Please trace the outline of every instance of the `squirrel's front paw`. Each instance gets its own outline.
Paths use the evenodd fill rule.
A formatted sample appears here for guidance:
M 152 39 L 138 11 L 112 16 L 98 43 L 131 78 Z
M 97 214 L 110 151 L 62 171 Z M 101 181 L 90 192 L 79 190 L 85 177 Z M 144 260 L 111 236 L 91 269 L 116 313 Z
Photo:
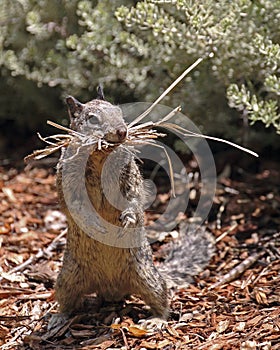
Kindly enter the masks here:
M 120 217 L 120 221 L 121 221 L 124 228 L 134 227 L 136 223 L 137 220 L 136 215 L 131 209 L 125 209 L 127 210 L 123 211 Z

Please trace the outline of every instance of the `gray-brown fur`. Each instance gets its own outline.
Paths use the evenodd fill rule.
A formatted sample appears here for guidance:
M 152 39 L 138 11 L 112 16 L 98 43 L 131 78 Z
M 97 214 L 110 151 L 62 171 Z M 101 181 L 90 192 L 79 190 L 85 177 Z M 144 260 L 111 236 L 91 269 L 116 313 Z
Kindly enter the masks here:
M 119 301 L 124 299 L 127 295 L 134 294 L 140 295 L 151 308 L 154 315 L 165 319 L 168 314 L 168 305 L 166 283 L 153 264 L 151 249 L 146 238 L 143 239 L 141 246 L 133 248 L 121 248 L 104 244 L 91 237 L 80 228 L 73 219 L 64 200 L 65 189 L 69 189 L 73 200 L 79 200 L 80 189 L 75 177 L 81 170 L 79 162 L 79 154 L 70 159 L 65 159 L 65 149 L 58 165 L 57 188 L 61 206 L 68 219 L 68 234 L 66 250 L 64 256 L 63 265 L 56 284 L 56 297 L 60 305 L 61 312 L 70 313 L 79 310 L 84 295 L 95 292 L 106 301 Z M 86 179 L 86 186 L 91 203 L 99 215 L 105 220 L 116 226 L 127 228 L 131 228 L 144 225 L 144 215 L 143 210 L 144 192 L 142 179 L 138 167 L 132 154 L 125 151 L 119 155 L 124 157 L 126 166 L 121 172 L 120 181 L 120 191 L 115 191 L 120 197 L 124 196 L 126 200 L 126 207 L 121 211 L 108 202 L 101 186 L 101 174 L 103 165 L 109 153 L 105 151 L 95 151 L 90 156 L 87 163 L 85 175 Z M 71 127 L 76 131 L 84 133 L 97 132 L 111 142 L 122 143 L 126 130 L 126 126 L 119 108 L 101 100 L 94 100 L 84 105 L 69 97 L 67 101 L 70 113 Z M 108 173 L 105 177 L 106 181 L 105 185 L 110 186 L 114 189 L 116 180 L 113 174 Z M 68 167 L 64 177 L 62 185 L 62 175 L 63 167 Z M 68 150 L 71 154 L 75 154 L 75 145 L 72 150 Z M 93 221 L 92 230 L 98 229 Z M 89 122 L 89 117 L 96 119 Z
M 131 294 L 139 295 L 150 306 L 154 316 L 166 319 L 168 315 L 168 301 L 166 279 L 153 264 L 151 249 L 144 230 L 144 215 L 143 206 L 145 193 L 142 178 L 133 153 L 127 150 L 124 145 L 127 129 L 120 108 L 102 100 L 95 100 L 82 104 L 73 98 L 68 96 L 67 101 L 70 117 L 70 127 L 75 131 L 88 135 L 94 134 L 113 144 L 110 150 L 95 150 L 88 158 L 85 169 L 85 185 L 91 204 L 102 219 L 98 220 L 93 217 L 90 227 L 91 231 L 90 235 L 77 224 L 65 201 L 68 194 L 68 201 L 83 204 L 82 181 L 77 181 L 77 177 L 82 171 L 83 155 L 88 151 L 81 149 L 77 153 L 77 146 L 73 143 L 63 150 L 61 158 L 58 164 L 57 187 L 61 207 L 68 219 L 68 232 L 67 245 L 63 261 L 63 265 L 56 284 L 56 297 L 60 305 L 61 312 L 68 314 L 79 310 L 84 295 L 96 292 L 100 298 L 106 301 L 119 301 Z M 176 266 L 178 264 L 179 278 L 180 282 L 206 265 L 213 252 L 213 247 L 203 230 L 197 230 L 197 239 L 182 241 L 171 249 L 175 254 L 176 265 L 169 259 L 163 272 L 176 280 Z M 110 231 L 113 226 L 107 226 L 103 223 L 109 223 L 117 227 L 128 242 L 132 242 L 132 248 L 123 248 L 118 246 L 105 244 L 95 238 L 103 229 L 110 238 Z M 112 154 L 117 164 L 124 164 L 106 170 L 105 162 Z M 107 189 L 116 203 L 121 204 L 121 209 L 109 202 L 105 193 Z M 112 234 L 113 242 L 119 236 Z M 102 171 L 104 178 L 102 182 Z

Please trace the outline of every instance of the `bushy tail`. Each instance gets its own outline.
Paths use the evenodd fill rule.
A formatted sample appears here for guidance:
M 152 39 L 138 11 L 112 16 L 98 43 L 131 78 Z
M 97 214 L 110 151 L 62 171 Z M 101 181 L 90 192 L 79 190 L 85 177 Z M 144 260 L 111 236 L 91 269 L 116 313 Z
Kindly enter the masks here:
M 192 225 L 186 224 L 182 224 L 179 231 L 179 236 L 175 241 L 168 244 L 165 252 L 167 256 L 166 260 L 158 266 L 159 271 L 163 274 L 166 279 L 167 284 L 169 288 L 183 288 L 193 281 L 192 277 L 200 273 L 208 264 L 215 251 L 215 241 L 213 235 L 207 231 L 203 226 Z

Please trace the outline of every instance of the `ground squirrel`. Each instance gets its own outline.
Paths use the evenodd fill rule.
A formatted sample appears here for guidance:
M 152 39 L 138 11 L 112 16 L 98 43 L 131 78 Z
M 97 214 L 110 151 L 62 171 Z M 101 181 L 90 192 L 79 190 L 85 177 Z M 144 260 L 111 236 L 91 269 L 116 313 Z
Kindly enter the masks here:
M 112 145 L 108 150 L 96 150 L 87 155 L 86 167 L 83 171 L 81 159 L 83 150 L 77 151 L 73 145 L 69 145 L 67 151 L 64 149 L 58 165 L 57 186 L 60 205 L 68 220 L 68 233 L 66 250 L 64 254 L 63 265 L 58 277 L 56 285 L 56 296 L 62 313 L 69 314 L 79 310 L 84 295 L 96 292 L 104 301 L 121 301 L 127 296 L 133 294 L 139 295 L 151 308 L 153 316 L 166 319 L 169 313 L 167 286 L 164 275 L 154 266 L 151 248 L 145 233 L 144 224 L 144 213 L 143 206 L 145 195 L 143 180 L 133 153 L 122 147 L 127 135 L 127 127 L 120 108 L 104 100 L 103 92 L 99 90 L 99 97 L 84 104 L 69 96 L 66 100 L 70 117 L 70 128 L 85 135 L 97 134 Z M 73 217 L 65 198 L 65 192 L 69 195 L 68 201 L 80 203 L 81 209 L 84 200 L 81 195 L 81 181 L 77 181 L 77 174 L 83 173 L 85 186 L 89 200 L 96 214 L 88 218 L 91 233 L 85 232 Z M 110 227 L 116 227 L 122 236 L 133 234 L 131 246 L 123 247 L 105 243 L 95 237 L 99 232 L 102 225 L 104 237 L 109 233 Z M 115 155 L 123 165 L 122 169 L 110 169 L 101 179 L 104 163 L 111 154 Z M 198 248 L 200 252 L 193 249 L 193 255 L 189 257 L 188 264 L 192 265 L 196 255 L 201 256 L 201 260 L 209 261 L 210 248 L 205 250 Z M 122 203 L 122 206 L 114 206 L 105 193 L 108 186 L 115 203 Z M 102 220 L 97 225 L 96 215 Z M 173 272 L 176 267 L 171 264 Z M 188 258 L 185 252 L 184 259 Z

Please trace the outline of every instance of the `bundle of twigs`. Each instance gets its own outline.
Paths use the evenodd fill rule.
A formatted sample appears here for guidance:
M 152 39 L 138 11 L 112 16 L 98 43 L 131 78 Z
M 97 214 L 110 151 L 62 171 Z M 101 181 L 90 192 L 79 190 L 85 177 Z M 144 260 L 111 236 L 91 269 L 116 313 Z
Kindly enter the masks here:
M 154 108 L 184 77 L 200 63 L 203 59 L 199 58 L 196 62 L 185 70 L 160 96 L 152 105 L 128 125 L 126 139 L 121 143 L 127 145 L 148 144 L 152 144 L 153 146 L 163 148 L 169 163 L 170 173 L 173 173 L 169 157 L 164 147 L 161 146 L 155 143 L 155 139 L 165 136 L 165 134 L 160 133 L 154 128 L 161 127 L 179 134 L 185 137 L 196 137 L 209 139 L 223 142 L 238 148 L 255 156 L 259 156 L 256 153 L 226 140 L 195 133 L 185 129 L 173 123 L 168 122 L 180 109 L 180 105 L 169 113 L 158 122 L 153 122 L 151 121 L 139 124 Z M 94 135 L 88 136 L 63 126 L 50 121 L 46 122 L 59 129 L 67 132 L 67 134 L 61 134 L 53 135 L 43 138 L 39 133 L 38 135 L 40 139 L 47 143 L 47 147 L 43 149 L 34 151 L 31 155 L 25 157 L 26 162 L 32 159 L 38 160 L 50 155 L 60 149 L 73 143 L 77 145 L 78 150 L 83 147 L 92 146 L 92 151 L 99 150 L 108 150 L 111 148 L 115 148 L 119 144 L 107 142 L 104 138 Z
M 51 121 L 47 121 L 48 124 L 67 132 L 67 134 L 58 134 L 49 136 L 44 138 L 38 132 L 38 137 L 47 144 L 46 148 L 35 151 L 31 154 L 25 157 L 25 161 L 35 160 L 39 160 L 55 152 L 64 147 L 67 147 L 70 143 L 77 146 L 78 152 L 80 148 L 82 148 L 90 146 L 92 152 L 97 151 L 108 150 L 120 145 L 117 143 L 111 143 L 105 140 L 104 138 L 93 135 L 85 135 Z M 152 142 L 159 137 L 165 136 L 166 135 L 151 128 L 159 123 L 148 122 L 131 128 L 128 127 L 128 132 L 125 141 L 122 141 L 122 144 L 132 145 L 141 144 Z

